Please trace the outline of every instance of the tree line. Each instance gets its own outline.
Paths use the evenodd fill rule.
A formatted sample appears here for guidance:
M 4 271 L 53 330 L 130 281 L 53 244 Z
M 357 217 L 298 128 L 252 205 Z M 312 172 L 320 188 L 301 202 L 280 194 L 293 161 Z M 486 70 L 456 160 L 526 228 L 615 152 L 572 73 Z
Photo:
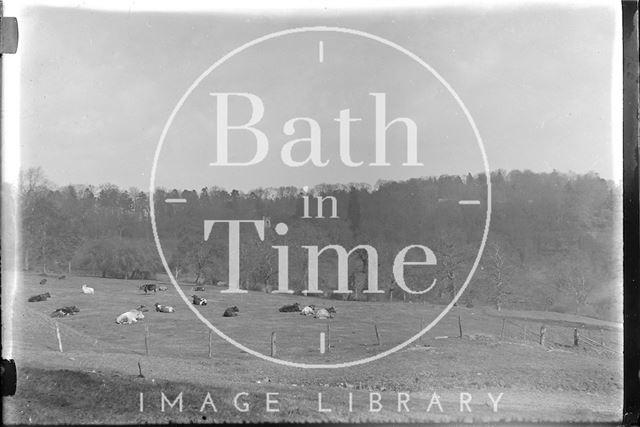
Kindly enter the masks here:
M 366 294 L 368 271 L 372 267 L 367 250 L 356 250 L 349 258 L 348 281 L 351 294 L 336 295 L 329 291 L 337 289 L 337 257 L 331 252 L 320 256 L 318 282 L 327 297 L 448 303 L 463 283 L 478 253 L 485 222 L 487 188 L 485 174 L 459 176 L 444 176 L 364 184 L 317 185 L 307 193 L 296 187 L 262 188 L 247 192 L 211 186 L 197 190 L 157 189 L 154 194 L 157 228 L 169 266 L 178 280 L 209 284 L 227 281 L 228 237 L 225 227 L 217 228 L 206 242 L 203 238 L 203 220 L 264 219 L 267 225 L 263 242 L 253 228 L 242 227 L 240 252 L 241 288 L 270 291 L 278 287 L 278 252 L 271 247 L 286 245 L 289 249 L 289 288 L 299 292 L 308 284 L 308 254 L 303 245 L 340 245 L 348 250 L 360 244 L 372 245 L 377 253 L 379 287 L 384 294 Z M 619 316 L 621 285 L 621 226 L 620 187 L 593 174 L 541 173 L 499 170 L 491 173 L 492 209 L 490 232 L 477 269 L 460 303 L 569 312 L 612 318 Z M 122 189 L 110 184 L 57 186 L 48 181 L 39 167 L 22 172 L 19 195 L 22 230 L 22 268 L 49 274 L 69 272 L 128 279 L 151 279 L 164 272 L 151 234 L 149 194 L 137 188 Z M 436 282 L 432 290 L 419 297 L 405 293 L 394 283 L 393 260 L 398 251 L 410 244 L 427 245 L 437 257 L 437 266 L 406 266 L 404 271 L 406 283 L 417 292 Z M 323 219 L 318 217 L 315 196 L 325 197 Z M 282 222 L 288 225 L 286 236 L 275 233 L 275 225 Z M 165 204 L 166 198 L 185 198 L 185 204 Z M 332 218 L 332 205 L 328 197 L 336 198 L 337 218 Z M 459 200 L 480 200 L 480 205 L 459 205 Z M 309 204 L 305 212 L 304 196 L 308 196 Z

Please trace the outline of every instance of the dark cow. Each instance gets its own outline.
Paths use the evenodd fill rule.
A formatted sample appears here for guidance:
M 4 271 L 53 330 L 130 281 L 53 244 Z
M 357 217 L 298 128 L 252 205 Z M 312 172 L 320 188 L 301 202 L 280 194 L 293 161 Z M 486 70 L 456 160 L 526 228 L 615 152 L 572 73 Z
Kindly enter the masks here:
M 207 304 L 207 300 L 196 295 L 192 295 L 193 300 L 193 304 L 196 305 L 206 306 Z
M 288 305 L 283 306 L 278 310 L 281 312 L 299 312 L 302 310 L 297 302 L 296 303 Z
M 194 289 L 194 291 L 205 291 L 205 287 L 203 286 L 196 286 Z
M 155 293 L 156 293 L 158 289 L 156 284 L 145 284 L 140 286 L 140 289 L 144 291 L 145 294 L 147 294 L 152 291 Z
M 66 275 L 61 275 L 56 278 L 59 280 L 61 280 L 66 279 Z
M 36 302 L 45 301 L 52 296 L 50 294 L 48 291 L 47 293 L 45 293 L 33 296 L 28 299 L 28 302 Z
M 236 306 L 231 306 L 233 307 L 229 307 L 224 311 L 223 316 L 224 317 L 234 317 L 238 315 L 239 311 L 238 307 Z
M 58 309 L 54 311 L 51 315 L 51 317 L 63 317 L 71 315 L 73 315 L 81 310 L 76 306 L 68 306 L 66 307 L 58 308 Z
M 47 279 L 45 278 L 40 281 L 40 285 L 45 285 L 47 283 Z

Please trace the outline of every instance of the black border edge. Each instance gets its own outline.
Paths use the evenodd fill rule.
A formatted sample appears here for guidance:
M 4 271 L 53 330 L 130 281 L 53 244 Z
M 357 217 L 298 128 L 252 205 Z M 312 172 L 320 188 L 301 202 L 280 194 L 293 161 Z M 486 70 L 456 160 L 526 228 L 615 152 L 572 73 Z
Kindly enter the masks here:
M 638 0 L 622 0 L 623 72 L 623 234 L 624 317 L 624 407 L 623 424 L 628 425 L 638 425 L 640 420 L 640 339 L 638 329 L 640 317 L 640 279 L 640 221 L 639 210 L 640 198 L 639 175 L 639 147 L 638 143 L 639 117 L 638 101 L 639 97 L 638 30 Z

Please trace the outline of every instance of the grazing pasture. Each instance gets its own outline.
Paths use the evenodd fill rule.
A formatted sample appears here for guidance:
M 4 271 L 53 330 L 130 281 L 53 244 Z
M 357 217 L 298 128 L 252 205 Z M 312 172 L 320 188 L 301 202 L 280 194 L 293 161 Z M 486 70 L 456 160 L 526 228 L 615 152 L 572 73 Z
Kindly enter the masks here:
M 24 275 L 14 303 L 14 339 L 9 343 L 18 365 L 57 378 L 61 369 L 81 372 L 106 386 L 127 389 L 134 402 L 140 390 L 154 390 L 155 381 L 163 381 L 167 395 L 190 385 L 205 394 L 208 386 L 231 390 L 244 389 L 258 400 L 261 393 L 276 391 L 294 403 L 285 412 L 217 413 L 214 420 L 275 420 L 287 417 L 291 420 L 470 420 L 620 420 L 622 386 L 621 355 L 582 344 L 574 348 L 570 332 L 550 334 L 545 347 L 538 344 L 534 336 L 545 321 L 543 312 L 533 316 L 509 312 L 510 323 L 504 323 L 499 314 L 472 308 L 455 307 L 435 327 L 418 340 L 398 352 L 365 365 L 331 370 L 290 368 L 263 361 L 240 350 L 212 333 L 200 322 L 170 284 L 166 292 L 144 293 L 137 281 L 68 276 L 65 281 L 52 281 L 40 286 L 38 275 Z M 260 292 L 230 295 L 220 293 L 221 288 L 208 286 L 200 295 L 207 298 L 208 305 L 194 307 L 221 331 L 251 349 L 270 355 L 272 332 L 276 333 L 278 359 L 315 364 L 350 361 L 371 356 L 401 343 L 432 321 L 444 307 L 426 304 L 339 301 L 300 296 L 268 294 Z M 405 414 L 387 405 L 382 413 L 371 413 L 362 405 L 352 413 L 339 408 L 342 396 L 351 391 L 362 398 L 369 392 L 379 392 L 389 403 L 397 392 L 408 392 L 418 400 L 437 392 L 452 404 L 444 414 L 416 410 Z M 47 419 L 47 399 L 35 402 L 24 392 L 7 401 L 14 421 L 27 423 L 37 407 L 40 422 L 76 421 L 55 410 Z M 617 350 L 617 330 L 602 330 L 602 325 L 582 317 L 583 334 Z M 337 311 L 332 319 L 318 319 L 295 312 L 279 312 L 279 307 L 296 302 L 318 308 L 334 306 Z M 150 412 L 140 414 L 134 406 L 129 417 L 119 412 L 122 422 L 163 422 L 167 415 Z M 131 325 L 115 324 L 115 317 L 144 304 L 144 318 Z M 459 411 L 455 401 L 457 392 L 468 392 L 477 396 L 471 413 Z M 58 307 L 76 305 L 80 311 L 73 316 L 53 320 L 49 315 Z M 318 413 L 317 392 L 326 392 L 336 411 Z M 505 394 L 498 414 L 487 403 L 487 392 Z M 174 420 L 203 421 L 197 410 L 176 415 Z M 52 298 L 36 303 L 28 303 L 26 298 L 45 289 Z M 67 384 L 64 374 L 58 386 L 72 388 L 64 393 L 74 396 L 85 386 Z M 108 410 L 102 408 L 86 421 L 109 421 Z M 58 352 L 54 322 L 58 321 L 64 353 Z M 105 405 L 116 405 L 118 399 L 105 391 L 101 398 Z M 155 303 L 176 308 L 172 314 L 154 311 Z M 561 317 L 554 313 L 550 331 L 563 327 Z M 93 296 L 79 293 L 82 283 L 96 290 Z M 226 308 L 238 306 L 238 316 L 223 317 Z M 182 287 L 191 306 L 192 284 L 187 283 Z M 324 333 L 328 351 L 320 352 L 320 333 Z M 524 335 L 514 324 L 525 327 Z M 150 353 L 146 357 L 145 339 Z M 141 369 L 145 379 L 137 378 Z

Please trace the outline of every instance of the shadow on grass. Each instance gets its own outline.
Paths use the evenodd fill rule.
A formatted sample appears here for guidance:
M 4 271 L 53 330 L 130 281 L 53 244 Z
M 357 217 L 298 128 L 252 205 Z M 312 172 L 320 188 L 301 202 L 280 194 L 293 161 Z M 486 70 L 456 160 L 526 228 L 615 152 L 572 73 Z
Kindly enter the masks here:
M 224 387 L 206 387 L 190 384 L 96 372 L 64 370 L 53 371 L 34 368 L 23 368 L 18 371 L 17 395 L 3 399 L 4 424 L 79 424 L 96 423 L 115 424 L 217 422 L 242 422 L 269 419 L 276 421 L 284 415 L 269 417 L 265 411 L 264 394 L 245 390 L 234 390 Z M 182 391 L 183 412 L 178 409 L 179 403 L 172 407 L 167 402 L 163 413 L 161 406 L 163 392 L 172 404 Z M 242 391 L 249 392 L 238 399 L 239 407 L 248 406 L 248 412 L 241 412 L 233 406 L 233 396 Z M 211 405 L 207 405 L 204 411 L 200 412 L 208 391 L 217 411 L 213 410 Z M 144 393 L 144 411 L 140 412 L 140 393 Z

